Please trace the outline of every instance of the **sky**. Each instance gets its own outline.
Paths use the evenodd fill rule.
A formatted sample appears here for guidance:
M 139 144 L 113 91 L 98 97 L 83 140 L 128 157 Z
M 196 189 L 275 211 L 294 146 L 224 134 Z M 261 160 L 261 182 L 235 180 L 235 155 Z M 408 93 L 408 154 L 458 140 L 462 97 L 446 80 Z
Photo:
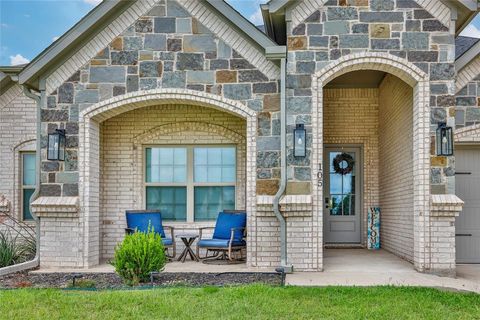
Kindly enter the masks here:
M 0 0 L 0 65 L 15 65 L 27 63 L 56 40 L 98 4 L 101 0 Z M 256 25 L 262 25 L 262 18 L 259 6 L 269 0 L 226 0 L 237 10 Z M 480 38 L 480 14 L 463 32 L 462 35 Z

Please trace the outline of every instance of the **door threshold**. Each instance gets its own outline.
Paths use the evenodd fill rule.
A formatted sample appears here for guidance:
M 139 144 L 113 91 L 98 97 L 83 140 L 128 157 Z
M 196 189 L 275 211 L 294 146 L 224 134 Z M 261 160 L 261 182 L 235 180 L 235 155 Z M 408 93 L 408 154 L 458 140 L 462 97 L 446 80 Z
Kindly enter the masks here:
M 366 248 L 361 244 L 351 243 L 328 243 L 330 244 L 325 244 L 324 247 L 326 249 L 362 249 Z

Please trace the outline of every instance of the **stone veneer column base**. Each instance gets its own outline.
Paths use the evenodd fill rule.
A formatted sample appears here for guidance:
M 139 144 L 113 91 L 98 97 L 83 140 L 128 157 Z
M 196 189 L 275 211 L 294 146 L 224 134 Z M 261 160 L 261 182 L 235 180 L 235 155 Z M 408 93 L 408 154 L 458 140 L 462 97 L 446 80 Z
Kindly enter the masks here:
M 442 276 L 455 277 L 456 273 L 456 255 L 455 232 L 455 219 L 460 213 L 463 207 L 464 202 L 455 195 L 431 195 L 430 228 L 430 267 L 427 272 Z
M 83 267 L 82 250 L 81 225 L 79 220 L 78 197 L 41 197 L 32 202 L 32 211 L 40 219 L 40 267 L 45 268 L 61 267 L 78 268 Z

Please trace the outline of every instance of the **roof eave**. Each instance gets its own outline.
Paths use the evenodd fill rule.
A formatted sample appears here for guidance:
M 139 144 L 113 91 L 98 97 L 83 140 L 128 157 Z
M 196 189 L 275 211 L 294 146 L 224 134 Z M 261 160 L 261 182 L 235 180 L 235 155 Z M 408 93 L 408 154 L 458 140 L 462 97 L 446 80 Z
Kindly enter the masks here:
M 455 61 L 455 67 L 458 73 L 460 71 L 466 66 L 473 60 L 480 55 L 480 41 L 479 41 L 468 50 Z

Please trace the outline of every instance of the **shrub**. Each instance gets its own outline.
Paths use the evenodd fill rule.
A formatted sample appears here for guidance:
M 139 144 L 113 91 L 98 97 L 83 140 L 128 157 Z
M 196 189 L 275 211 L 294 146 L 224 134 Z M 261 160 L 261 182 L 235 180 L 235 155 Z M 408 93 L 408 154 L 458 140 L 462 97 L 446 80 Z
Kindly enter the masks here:
M 115 270 L 127 285 L 136 285 L 141 282 L 148 282 L 150 277 L 150 273 L 155 271 L 158 272 L 162 271 L 166 262 L 166 257 L 165 252 L 160 235 L 149 229 L 148 233 L 138 232 L 126 236 L 122 243 L 115 248 L 114 259 L 111 264 L 115 267 Z
M 12 265 L 18 263 L 20 259 L 19 249 L 16 242 L 16 238 L 12 238 L 10 232 L 4 231 L 0 231 L 0 268 Z

